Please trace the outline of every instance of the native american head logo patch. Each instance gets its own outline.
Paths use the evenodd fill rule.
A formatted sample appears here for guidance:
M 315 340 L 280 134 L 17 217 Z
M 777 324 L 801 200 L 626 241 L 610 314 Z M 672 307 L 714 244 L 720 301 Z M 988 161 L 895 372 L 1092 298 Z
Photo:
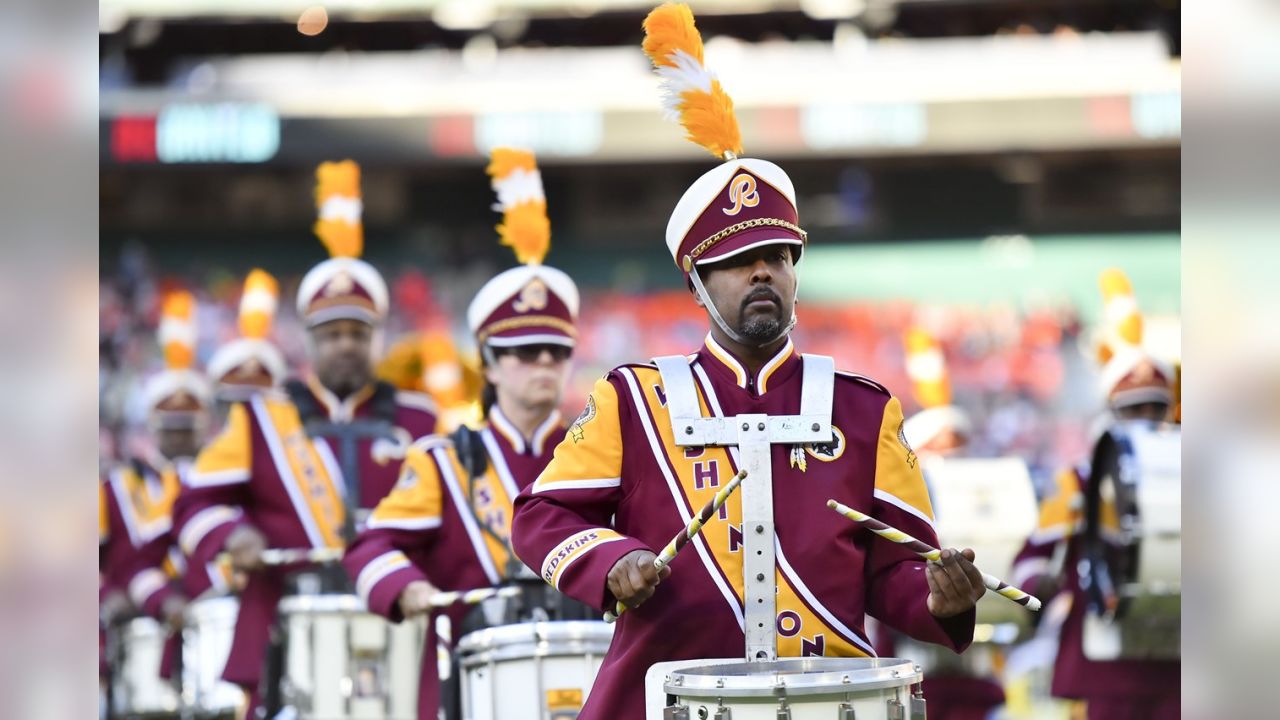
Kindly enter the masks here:
M 817 443 L 806 445 L 805 450 L 808 455 L 822 462 L 833 462 L 842 456 L 846 447 L 846 442 L 843 433 L 834 424 L 831 426 L 833 437 L 832 441 L 825 443 Z
M 590 422 L 597 415 L 597 409 L 593 394 L 589 395 L 586 406 L 582 412 L 570 427 L 569 432 L 575 444 L 585 437 L 583 426 Z

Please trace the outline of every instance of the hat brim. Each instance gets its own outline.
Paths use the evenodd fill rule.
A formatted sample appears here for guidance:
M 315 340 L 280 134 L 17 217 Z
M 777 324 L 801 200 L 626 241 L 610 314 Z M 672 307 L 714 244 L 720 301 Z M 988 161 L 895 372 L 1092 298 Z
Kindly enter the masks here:
M 775 227 L 760 227 L 742 231 L 718 243 L 695 261 L 695 265 L 706 265 L 718 262 L 766 245 L 781 244 L 796 246 L 803 249 L 804 241 L 797 235 L 786 230 Z
M 540 328 L 534 327 L 491 336 L 484 341 L 490 346 L 503 348 L 530 345 L 544 345 L 549 344 L 560 345 L 572 348 L 576 345 L 575 339 L 551 328 Z

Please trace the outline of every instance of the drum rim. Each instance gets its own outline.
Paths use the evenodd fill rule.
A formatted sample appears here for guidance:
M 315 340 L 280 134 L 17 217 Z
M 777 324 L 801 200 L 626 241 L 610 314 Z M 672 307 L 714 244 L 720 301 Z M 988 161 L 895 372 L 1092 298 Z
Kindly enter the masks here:
M 343 593 L 327 593 L 314 595 L 292 595 L 282 598 L 279 603 L 279 613 L 284 614 L 321 614 L 370 613 L 365 603 L 358 595 Z
M 921 682 L 924 676 L 912 661 L 898 658 L 788 658 L 765 663 L 750 662 L 687 667 L 669 672 L 662 687 L 666 693 L 682 698 L 807 696 L 812 695 L 834 695 L 909 686 Z M 786 679 L 779 685 L 779 676 L 767 669 L 780 667 L 798 667 L 802 674 L 782 676 Z M 827 665 L 831 668 L 809 673 L 803 670 L 806 665 Z M 858 666 L 840 669 L 838 665 L 854 661 Z M 866 661 L 872 661 L 878 666 L 862 667 Z M 854 674 L 866 679 L 853 679 Z
M 533 658 L 584 655 L 605 655 L 611 644 L 615 626 L 597 621 L 574 620 L 519 623 L 479 629 L 464 636 L 457 645 L 460 665 L 467 668 L 490 663 Z

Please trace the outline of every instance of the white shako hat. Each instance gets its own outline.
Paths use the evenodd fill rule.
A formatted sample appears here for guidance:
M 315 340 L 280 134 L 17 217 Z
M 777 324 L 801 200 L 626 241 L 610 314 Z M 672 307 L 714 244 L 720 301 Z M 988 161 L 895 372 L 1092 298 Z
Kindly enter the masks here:
M 297 297 L 297 312 L 308 328 L 339 319 L 352 319 L 378 326 L 386 318 L 389 302 L 389 293 L 384 279 L 374 267 L 360 259 L 363 248 L 362 207 L 359 166 L 352 160 L 338 162 L 324 162 L 317 169 L 316 203 L 319 217 L 313 229 L 332 256 L 307 272 L 300 284 Z
M 287 366 L 281 351 L 268 339 L 278 306 L 278 284 L 273 276 L 261 269 L 254 269 L 246 276 L 240 302 L 238 322 L 240 337 L 225 343 L 216 350 L 207 365 L 207 372 L 214 385 L 217 396 L 230 401 L 243 400 L 259 390 L 274 388 L 283 382 L 287 373 Z
M 497 227 L 501 243 L 511 247 L 522 265 L 500 273 L 482 286 L 467 310 L 468 326 L 481 347 L 499 348 L 533 344 L 555 344 L 574 347 L 577 337 L 576 324 L 579 308 L 579 294 L 575 283 L 562 271 L 542 264 L 550 245 L 550 228 L 541 178 L 532 152 L 511 148 L 495 148 L 487 169 L 498 200 L 493 209 L 503 212 L 503 220 Z
M 197 334 L 195 323 L 196 304 L 193 295 L 185 290 L 168 293 L 163 300 L 158 336 L 165 363 L 165 369 L 148 380 L 143 390 L 149 421 L 154 428 L 203 427 L 206 412 L 210 407 L 212 395 L 208 381 L 195 367 L 195 355 Z
M 688 5 L 668 2 L 653 10 L 645 19 L 643 48 L 662 82 L 663 104 L 667 117 L 683 125 L 687 138 L 724 162 L 700 176 L 682 196 L 670 218 L 666 230 L 666 243 L 673 258 L 720 328 L 735 341 L 747 343 L 722 317 L 707 293 L 697 268 L 764 245 L 783 244 L 794 247 L 794 256 L 798 261 L 808 236 L 799 225 L 794 186 L 784 170 L 769 161 L 742 157 L 741 135 L 731 100 L 714 74 L 704 66 L 702 40 Z M 776 337 L 784 336 L 796 323 L 794 315 Z
M 1097 346 L 1098 359 L 1101 365 L 1100 390 L 1112 409 L 1119 409 L 1135 405 L 1155 402 L 1168 404 L 1172 403 L 1172 382 L 1175 374 L 1168 364 L 1153 356 L 1143 348 L 1143 319 L 1137 305 L 1131 283 L 1124 272 L 1114 267 L 1100 273 L 1099 283 L 1104 303 L 1103 324 Z

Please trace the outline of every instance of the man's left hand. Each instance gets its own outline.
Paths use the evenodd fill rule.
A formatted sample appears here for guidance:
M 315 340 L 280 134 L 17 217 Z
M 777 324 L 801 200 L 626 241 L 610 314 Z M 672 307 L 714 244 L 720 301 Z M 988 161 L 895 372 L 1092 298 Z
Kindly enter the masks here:
M 953 548 L 942 549 L 940 561 L 929 561 L 926 565 L 926 576 L 930 592 L 927 598 L 927 607 L 931 614 L 939 618 L 951 617 L 967 611 L 974 607 L 986 590 L 981 573 L 973 563 L 976 555 L 971 548 L 960 551 Z

